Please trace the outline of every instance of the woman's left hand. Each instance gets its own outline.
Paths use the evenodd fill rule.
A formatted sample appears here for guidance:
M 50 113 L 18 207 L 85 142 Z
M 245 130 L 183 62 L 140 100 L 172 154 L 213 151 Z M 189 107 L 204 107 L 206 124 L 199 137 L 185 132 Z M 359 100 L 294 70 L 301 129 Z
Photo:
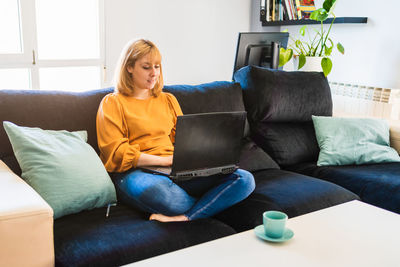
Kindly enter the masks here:
M 145 153 L 141 153 L 137 163 L 137 167 L 144 166 L 164 166 L 168 167 L 172 165 L 173 157 L 172 155 L 164 157 L 146 154 Z

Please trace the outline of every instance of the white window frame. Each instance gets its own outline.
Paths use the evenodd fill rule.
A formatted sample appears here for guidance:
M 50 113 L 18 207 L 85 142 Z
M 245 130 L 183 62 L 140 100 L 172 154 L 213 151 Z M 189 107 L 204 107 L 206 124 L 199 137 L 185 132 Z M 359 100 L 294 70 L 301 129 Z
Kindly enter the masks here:
M 98 0 L 99 11 L 99 44 L 100 54 L 98 59 L 50 60 L 40 60 L 37 56 L 38 47 L 37 38 L 36 11 L 36 0 L 19 0 L 21 33 L 22 39 L 22 53 L 18 53 L 0 54 L 0 69 L 25 68 L 30 70 L 31 80 L 31 89 L 40 89 L 39 72 L 39 68 L 56 67 L 71 67 L 94 66 L 98 66 L 100 70 L 101 87 L 105 87 L 105 23 L 104 0 Z

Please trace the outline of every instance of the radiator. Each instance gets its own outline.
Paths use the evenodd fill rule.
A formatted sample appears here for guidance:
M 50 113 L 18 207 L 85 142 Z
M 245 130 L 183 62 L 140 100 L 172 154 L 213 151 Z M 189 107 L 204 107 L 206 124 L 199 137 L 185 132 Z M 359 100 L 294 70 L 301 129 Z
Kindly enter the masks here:
M 333 103 L 333 113 L 337 115 L 346 115 L 360 117 L 370 117 L 381 118 L 391 120 L 399 120 L 400 116 L 400 89 L 393 89 L 351 84 L 336 82 L 329 82 L 331 90 Z

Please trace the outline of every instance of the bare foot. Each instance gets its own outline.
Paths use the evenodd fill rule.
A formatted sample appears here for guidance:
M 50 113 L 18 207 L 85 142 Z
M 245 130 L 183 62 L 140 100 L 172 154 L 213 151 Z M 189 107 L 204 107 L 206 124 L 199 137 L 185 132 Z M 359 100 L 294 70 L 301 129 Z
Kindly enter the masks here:
M 184 215 L 172 216 L 168 216 L 161 214 L 152 214 L 149 219 L 150 220 L 156 220 L 162 222 L 173 222 L 184 221 L 188 221 L 189 219 Z

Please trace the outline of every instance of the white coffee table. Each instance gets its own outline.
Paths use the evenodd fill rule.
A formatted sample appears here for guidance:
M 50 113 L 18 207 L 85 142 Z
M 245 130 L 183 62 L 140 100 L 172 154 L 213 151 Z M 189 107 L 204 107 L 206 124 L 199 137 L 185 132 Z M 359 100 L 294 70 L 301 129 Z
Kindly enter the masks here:
M 280 267 L 289 266 L 325 266 L 370 266 L 377 267 L 400 266 L 400 215 L 357 201 L 352 201 L 347 203 L 293 218 L 288 220 L 288 227 L 293 230 L 295 235 L 290 241 L 283 243 L 270 243 L 257 238 L 253 230 L 251 230 L 166 254 L 128 265 L 130 266 L 175 266 L 189 267 L 230 266 L 246 267 L 251 266 L 276 266 Z

